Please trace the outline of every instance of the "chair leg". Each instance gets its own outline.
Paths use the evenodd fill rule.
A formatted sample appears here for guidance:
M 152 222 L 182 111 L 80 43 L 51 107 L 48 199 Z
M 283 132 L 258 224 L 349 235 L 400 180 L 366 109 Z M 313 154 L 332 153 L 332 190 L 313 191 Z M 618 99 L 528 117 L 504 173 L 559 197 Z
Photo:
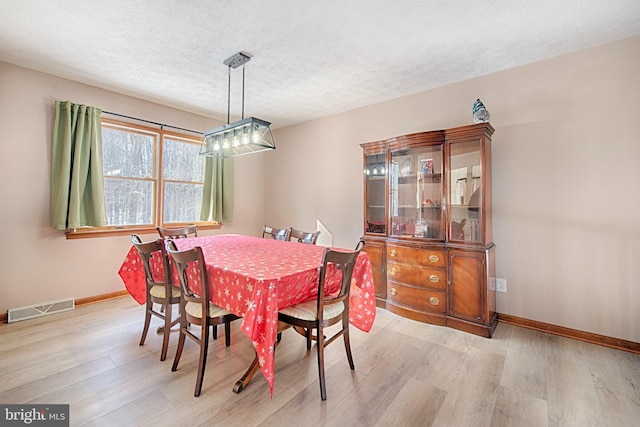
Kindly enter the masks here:
M 141 339 L 139 345 L 141 346 L 144 344 L 148 331 L 150 324 L 151 316 L 151 312 L 153 308 L 153 303 L 151 300 L 149 295 L 147 295 L 146 307 L 145 318 L 142 334 Z
M 317 331 L 318 332 L 317 339 L 318 366 L 319 374 L 319 378 L 321 397 L 322 401 L 326 400 L 326 385 L 324 365 L 324 341 L 323 328 L 319 327 Z
M 212 328 L 212 338 L 215 340 L 217 340 L 217 333 L 218 325 L 213 325 Z
M 172 309 L 171 305 L 167 303 L 163 304 L 163 308 L 167 307 L 164 313 L 164 323 L 163 340 L 160 361 L 165 361 L 170 337 L 172 318 Z
M 197 397 L 201 394 L 201 391 L 203 380 L 206 364 L 207 355 L 209 338 L 209 331 L 210 325 L 207 321 L 203 320 L 203 324 L 201 329 L 200 346 L 200 353 L 198 369 L 196 384 L 195 389 L 194 396 Z
M 306 340 L 307 346 L 307 350 L 310 350 L 311 346 L 311 341 L 312 329 L 310 328 L 306 328 L 305 331 Z
M 225 343 L 226 347 L 229 347 L 230 346 L 231 338 L 231 330 L 230 321 L 228 320 L 226 321 L 225 322 Z M 214 327 L 217 329 L 217 326 Z
M 171 370 L 176 372 L 178 365 L 183 350 L 186 337 L 186 329 L 188 325 L 185 320 L 181 320 L 179 336 L 179 340 L 177 346 L 176 352 L 173 365 Z
M 343 334 L 345 349 L 346 351 L 349 364 L 351 370 L 355 369 L 351 351 L 350 344 L 349 334 L 349 330 L 348 315 L 347 318 L 343 317 Z

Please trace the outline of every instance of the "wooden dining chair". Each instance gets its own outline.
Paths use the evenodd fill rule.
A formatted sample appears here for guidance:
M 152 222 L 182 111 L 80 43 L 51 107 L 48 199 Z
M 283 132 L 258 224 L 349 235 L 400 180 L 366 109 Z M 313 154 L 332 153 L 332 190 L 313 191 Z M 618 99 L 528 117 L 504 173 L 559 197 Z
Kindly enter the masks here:
M 279 321 L 305 330 L 308 350 L 310 347 L 311 331 L 316 329 L 317 353 L 321 399 L 326 401 L 326 386 L 324 364 L 324 349 L 339 337 L 343 337 L 348 360 L 351 370 L 355 369 L 350 346 L 349 335 L 349 299 L 352 275 L 358 255 L 364 246 L 364 241 L 360 241 L 353 252 L 336 251 L 327 247 L 324 251 L 322 265 L 319 278 L 317 299 L 302 303 L 280 310 L 278 316 Z M 327 271 L 331 268 L 337 268 L 341 274 L 341 286 L 337 294 L 325 295 L 325 284 L 327 276 Z M 341 329 L 331 337 L 327 339 L 324 335 L 324 329 L 339 322 L 343 322 Z
M 277 240 L 288 241 L 291 232 L 291 228 L 281 229 L 272 227 L 264 224 L 262 235 L 263 238 L 271 238 Z
M 179 227 L 175 228 L 165 227 L 156 227 L 157 230 L 161 238 L 165 240 L 170 239 L 182 238 L 191 237 L 197 237 L 197 225 L 189 225 L 191 226 Z
M 221 324 L 225 324 L 225 346 L 230 346 L 230 322 L 240 317 L 210 302 L 210 291 L 208 277 L 202 249 L 198 247 L 182 251 L 178 251 L 174 241 L 170 240 L 165 243 L 167 251 L 174 261 L 177 268 L 180 284 L 181 297 L 180 304 L 180 334 L 172 371 L 176 371 L 179 363 L 187 336 L 200 346 L 200 352 L 194 397 L 198 397 L 201 392 L 207 357 L 210 328 Z M 190 325 L 201 326 L 199 335 L 190 330 Z M 193 284 L 196 280 L 199 284 L 200 292 L 196 293 Z
M 313 244 L 315 245 L 317 241 L 321 231 L 311 232 L 307 232 L 298 230 L 292 227 L 291 230 L 289 240 L 307 244 Z
M 180 291 L 178 287 L 173 285 L 171 278 L 169 263 L 163 240 L 159 239 L 151 242 L 142 242 L 140 238 L 137 234 L 133 234 L 131 238 L 133 245 L 137 248 L 143 263 L 145 275 L 146 287 L 146 299 L 145 320 L 141 339 L 139 345 L 142 346 L 146 339 L 152 315 L 163 320 L 164 326 L 158 329 L 158 333 L 163 332 L 163 340 L 160 360 L 165 361 L 170 337 L 171 328 L 179 322 L 179 315 L 173 320 L 173 305 L 180 303 Z M 154 276 L 152 271 L 151 262 L 151 257 L 160 257 L 162 268 L 162 278 Z M 157 311 L 154 304 L 160 305 L 160 311 Z

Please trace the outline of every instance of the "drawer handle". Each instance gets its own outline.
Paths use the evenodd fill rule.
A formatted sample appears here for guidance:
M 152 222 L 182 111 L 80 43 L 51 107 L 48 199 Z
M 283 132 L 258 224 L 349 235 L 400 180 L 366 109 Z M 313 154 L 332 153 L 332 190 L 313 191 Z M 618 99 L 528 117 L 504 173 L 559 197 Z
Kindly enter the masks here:
M 397 291 L 396 288 L 391 288 L 390 290 L 390 294 L 394 296 L 397 295 Z
M 394 276 L 397 274 L 397 270 L 395 268 L 391 268 L 389 271 L 389 275 Z
M 390 251 L 390 256 L 393 257 L 397 257 L 397 252 L 395 249 Z
M 430 260 L 428 261 L 435 263 L 439 261 L 440 260 L 439 256 L 435 255 L 429 255 L 428 259 Z
M 437 306 L 439 303 L 440 302 L 438 298 L 434 297 L 430 297 L 429 299 L 429 303 L 432 305 Z
M 431 281 L 429 282 L 435 283 L 439 282 L 439 277 L 436 275 L 430 275 L 429 280 Z

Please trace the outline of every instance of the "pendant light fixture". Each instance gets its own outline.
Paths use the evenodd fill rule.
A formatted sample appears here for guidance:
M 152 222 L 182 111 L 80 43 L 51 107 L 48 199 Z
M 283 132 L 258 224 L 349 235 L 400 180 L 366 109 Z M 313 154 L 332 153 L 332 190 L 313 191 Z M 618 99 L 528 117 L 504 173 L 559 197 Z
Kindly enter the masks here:
M 239 52 L 223 62 L 228 68 L 228 107 L 227 124 L 205 132 L 203 143 L 199 155 L 221 158 L 232 157 L 275 149 L 275 143 L 270 128 L 271 123 L 254 117 L 244 118 L 244 94 L 245 70 L 244 66 L 251 58 L 247 53 Z M 230 124 L 230 104 L 231 70 L 243 65 L 242 98 L 242 119 Z

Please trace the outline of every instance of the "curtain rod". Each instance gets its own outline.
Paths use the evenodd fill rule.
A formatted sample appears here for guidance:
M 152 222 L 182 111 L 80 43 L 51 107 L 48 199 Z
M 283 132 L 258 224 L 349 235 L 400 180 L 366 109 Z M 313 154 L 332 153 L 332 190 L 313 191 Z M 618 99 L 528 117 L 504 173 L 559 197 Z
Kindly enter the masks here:
M 106 114 L 107 114 L 121 117 L 134 120 L 148 123 L 160 126 L 161 130 L 165 127 L 195 133 L 201 135 L 205 134 L 202 132 L 192 130 L 174 126 L 160 123 L 147 120 L 134 117 L 107 111 L 101 111 Z

